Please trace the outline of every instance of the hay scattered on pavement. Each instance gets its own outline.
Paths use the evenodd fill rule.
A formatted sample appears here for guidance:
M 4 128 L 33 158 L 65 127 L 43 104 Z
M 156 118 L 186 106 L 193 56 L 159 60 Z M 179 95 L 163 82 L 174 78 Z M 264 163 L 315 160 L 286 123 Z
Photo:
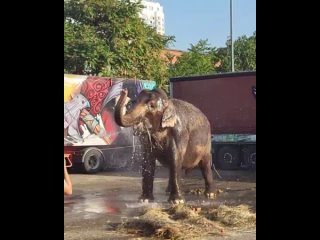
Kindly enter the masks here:
M 201 216 L 190 207 L 183 205 L 177 205 L 167 209 L 161 208 L 154 208 L 145 210 L 143 214 L 137 218 L 127 222 L 121 225 L 118 229 L 122 231 L 125 230 L 126 232 L 141 236 L 148 237 L 155 237 L 161 239 L 190 239 L 203 236 L 208 233 L 221 235 L 224 231 L 219 227 L 212 221 L 205 219 L 205 217 Z
M 256 221 L 256 215 L 250 211 L 249 207 L 245 205 L 230 207 L 222 205 L 215 209 L 211 208 L 197 208 L 186 205 L 179 204 L 166 209 L 164 208 L 155 208 L 145 209 L 140 216 L 118 226 L 118 230 L 140 236 L 157 238 L 162 239 L 192 239 L 201 237 L 207 235 L 227 235 L 224 228 L 227 230 L 232 228 L 243 229 L 247 229 L 255 227 Z
M 212 212 L 209 216 L 208 218 L 222 223 L 226 226 L 236 228 L 240 228 L 244 229 L 254 227 L 256 226 L 256 214 L 251 212 L 249 206 L 245 205 L 242 205 L 230 207 L 228 206 L 223 205 L 219 206 L 217 210 Z

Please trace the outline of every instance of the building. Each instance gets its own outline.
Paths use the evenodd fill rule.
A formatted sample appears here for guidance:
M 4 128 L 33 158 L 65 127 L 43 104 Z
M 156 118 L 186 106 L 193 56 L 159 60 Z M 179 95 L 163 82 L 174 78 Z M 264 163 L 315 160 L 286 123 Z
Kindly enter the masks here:
M 170 64 L 175 64 L 177 61 L 180 56 L 181 58 L 181 56 L 184 52 L 184 51 L 173 49 L 164 49 L 161 53 L 161 57 L 166 60 L 167 63 Z
M 164 35 L 165 33 L 165 20 L 163 7 L 157 2 L 150 0 L 142 0 L 141 3 L 144 7 L 140 13 L 140 17 L 145 21 L 145 23 L 152 27 L 156 29 L 157 33 L 161 34 L 159 35 Z

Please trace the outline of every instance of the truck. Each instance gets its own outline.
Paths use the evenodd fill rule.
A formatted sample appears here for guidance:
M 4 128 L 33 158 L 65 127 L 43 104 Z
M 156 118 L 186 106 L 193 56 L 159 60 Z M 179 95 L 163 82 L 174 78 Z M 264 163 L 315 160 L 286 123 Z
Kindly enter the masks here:
M 122 89 L 128 89 L 128 103 L 127 108 L 130 109 L 130 99 L 135 99 L 140 92 L 144 89 L 153 90 L 156 86 L 156 82 L 149 80 L 126 79 L 105 77 L 64 74 L 64 157 L 74 169 L 81 169 L 88 173 L 96 173 L 105 169 L 124 168 L 134 167 L 135 157 L 139 159 L 141 145 L 138 138 L 134 136 L 132 128 L 121 128 L 115 123 L 114 116 L 114 108 L 120 95 Z
M 245 72 L 232 72 L 198 76 L 176 77 L 170 79 L 170 96 L 176 98 L 190 102 L 201 110 L 207 117 L 211 125 L 213 161 L 213 165 L 220 169 L 228 170 L 235 169 L 256 169 L 256 71 L 247 71 Z

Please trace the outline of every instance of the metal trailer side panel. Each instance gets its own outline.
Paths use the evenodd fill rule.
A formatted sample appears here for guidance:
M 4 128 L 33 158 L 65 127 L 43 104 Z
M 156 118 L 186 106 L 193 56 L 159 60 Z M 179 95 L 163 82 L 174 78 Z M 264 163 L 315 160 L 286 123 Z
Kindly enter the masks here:
M 197 76 L 186 78 L 179 78 L 171 79 L 170 82 L 173 97 L 184 100 L 193 104 L 203 111 L 210 121 L 213 134 L 256 134 L 256 99 L 252 92 L 252 88 L 256 86 L 256 73 L 250 72 L 247 74 L 243 73 L 239 74 L 220 74 L 209 76 Z

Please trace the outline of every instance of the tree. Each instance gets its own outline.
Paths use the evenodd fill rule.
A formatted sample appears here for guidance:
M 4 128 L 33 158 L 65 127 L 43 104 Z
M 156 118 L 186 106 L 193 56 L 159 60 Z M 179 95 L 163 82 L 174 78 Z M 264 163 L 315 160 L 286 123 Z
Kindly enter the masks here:
M 256 70 L 256 32 L 254 32 L 252 36 L 248 37 L 244 35 L 238 38 L 234 43 L 234 55 L 235 71 L 243 71 Z M 217 49 L 217 55 L 220 60 L 221 64 L 217 69 L 218 72 L 231 72 L 231 55 L 230 50 L 231 48 L 229 40 L 226 44 L 228 47 Z
M 217 64 L 216 71 L 219 72 L 227 72 L 231 71 L 231 61 L 230 56 L 231 56 L 230 52 L 227 47 L 223 48 L 218 48 L 216 53 L 219 60 L 218 59 L 219 64 Z
M 169 76 L 172 77 L 183 76 L 196 75 L 207 74 L 215 72 L 214 64 L 217 59 L 216 56 L 216 49 L 209 47 L 208 40 L 201 40 L 195 45 L 191 44 L 191 48 L 185 53 L 180 57 L 178 59 L 176 63 L 169 66 Z
M 89 74 L 122 77 L 156 80 L 159 86 L 166 84 L 168 78 L 166 68 L 165 61 L 159 57 L 161 52 L 167 44 L 175 39 L 172 37 L 166 37 L 158 35 L 155 30 L 145 24 L 140 18 L 138 14 L 142 7 L 140 1 L 122 0 L 69 0 L 64 2 L 64 21 L 65 25 L 64 48 L 64 66 L 65 72 L 77 74 Z
M 86 74 L 97 73 L 102 66 L 109 64 L 109 60 L 112 59 L 112 53 L 106 44 L 104 44 L 104 41 L 97 36 L 94 28 L 90 26 L 86 25 L 78 25 L 78 26 L 67 21 L 64 24 L 64 71 L 66 72 L 80 74 Z
M 256 70 L 256 32 L 254 32 L 252 36 L 248 37 L 244 36 L 240 37 L 236 40 L 234 44 L 235 50 L 235 67 L 238 71 L 255 70 Z

